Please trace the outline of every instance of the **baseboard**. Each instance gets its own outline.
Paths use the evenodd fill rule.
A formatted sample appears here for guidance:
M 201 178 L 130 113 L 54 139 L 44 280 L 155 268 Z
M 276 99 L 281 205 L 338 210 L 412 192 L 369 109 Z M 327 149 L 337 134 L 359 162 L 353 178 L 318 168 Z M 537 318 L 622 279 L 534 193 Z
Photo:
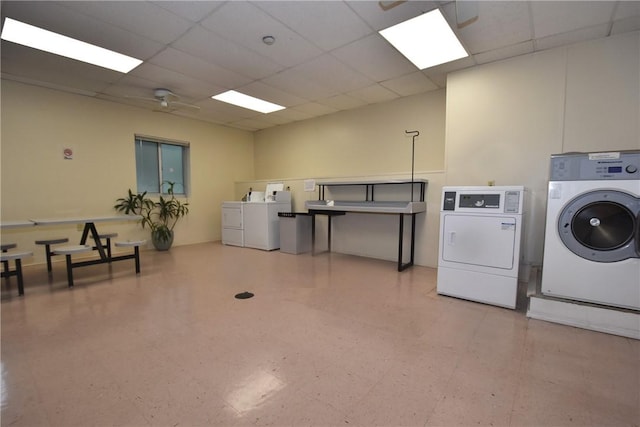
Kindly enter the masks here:
M 611 334 L 640 340 L 640 312 L 636 311 L 585 303 L 540 295 L 531 295 L 529 301 L 529 307 L 527 311 L 527 317 Z

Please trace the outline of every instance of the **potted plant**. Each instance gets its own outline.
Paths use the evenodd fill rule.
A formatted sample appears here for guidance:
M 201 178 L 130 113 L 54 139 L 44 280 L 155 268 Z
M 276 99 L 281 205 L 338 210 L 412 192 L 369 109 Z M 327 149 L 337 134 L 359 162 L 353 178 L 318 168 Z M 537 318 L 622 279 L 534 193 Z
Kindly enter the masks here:
M 114 209 L 119 212 L 126 214 L 140 215 L 142 227 L 148 226 L 151 231 L 152 243 L 157 250 L 167 250 L 172 246 L 174 236 L 173 230 L 179 219 L 187 215 L 189 211 L 188 202 L 184 203 L 177 199 L 174 194 L 174 187 L 175 183 L 167 181 L 168 187 L 167 193 L 169 197 L 160 196 L 158 202 L 146 197 L 147 191 L 135 195 L 129 188 L 127 197 L 117 199 Z

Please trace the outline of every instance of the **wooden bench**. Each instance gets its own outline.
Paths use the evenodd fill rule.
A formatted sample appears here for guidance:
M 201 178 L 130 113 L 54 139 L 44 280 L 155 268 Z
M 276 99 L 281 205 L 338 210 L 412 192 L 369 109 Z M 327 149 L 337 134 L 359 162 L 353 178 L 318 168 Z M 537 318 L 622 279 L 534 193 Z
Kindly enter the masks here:
M 5 270 L 0 273 L 2 277 L 7 279 L 11 276 L 17 276 L 19 296 L 24 295 L 24 286 L 22 268 L 22 259 L 28 257 L 33 256 L 33 252 L 25 251 L 23 252 L 4 252 L 0 253 L 0 260 L 7 266 Z M 15 260 L 15 270 L 9 270 L 8 264 L 10 260 Z
M 50 274 L 52 271 L 51 257 L 56 255 L 51 249 L 51 245 L 65 243 L 66 243 L 70 240 L 67 238 L 54 238 L 52 239 L 48 239 L 36 240 L 34 244 L 41 245 L 45 245 L 45 251 L 47 263 L 47 270 Z
M 78 245 L 62 246 L 55 248 L 54 252 L 58 255 L 65 255 L 67 272 L 68 284 L 69 288 L 74 286 L 73 275 L 73 268 L 106 263 L 130 259 L 135 259 L 135 266 L 136 274 L 140 273 L 140 266 L 139 247 L 147 243 L 145 240 L 138 240 L 136 241 L 124 241 L 115 243 L 115 247 L 133 247 L 135 253 L 115 256 L 110 256 L 106 259 L 96 259 L 74 262 L 72 262 L 72 255 L 84 253 L 88 253 L 94 250 L 93 246 L 85 245 Z

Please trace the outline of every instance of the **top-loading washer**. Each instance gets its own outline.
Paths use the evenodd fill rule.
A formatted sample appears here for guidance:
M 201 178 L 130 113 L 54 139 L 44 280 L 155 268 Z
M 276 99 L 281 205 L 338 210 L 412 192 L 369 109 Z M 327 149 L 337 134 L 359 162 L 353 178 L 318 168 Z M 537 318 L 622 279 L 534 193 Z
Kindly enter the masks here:
M 440 224 L 439 256 L 436 293 L 514 309 L 516 305 L 523 223 L 525 188 L 521 186 L 477 186 L 455 187 L 445 186 L 443 190 Z
M 559 154 L 551 157 L 541 289 L 543 294 L 555 297 L 640 310 L 640 149 L 631 151 Z

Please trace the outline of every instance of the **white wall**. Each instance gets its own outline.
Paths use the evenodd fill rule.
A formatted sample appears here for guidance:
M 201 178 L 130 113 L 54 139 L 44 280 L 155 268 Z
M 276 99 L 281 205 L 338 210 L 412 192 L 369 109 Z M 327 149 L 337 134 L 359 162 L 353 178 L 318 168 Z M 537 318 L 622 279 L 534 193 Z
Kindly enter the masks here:
M 570 151 L 599 151 L 640 149 L 640 134 L 638 130 L 640 103 L 640 37 L 638 31 L 622 35 L 524 56 L 451 74 L 447 81 L 446 185 L 487 185 L 487 181 L 495 181 L 496 185 L 524 185 L 530 189 L 531 202 L 527 215 L 524 255 L 527 261 L 538 264 L 542 261 L 543 240 L 550 155 Z
M 192 211 L 176 228 L 175 245 L 221 239 L 219 203 L 234 196 L 234 182 L 253 178 L 253 135 L 247 132 L 78 95 L 2 80 L 1 143 L 1 217 L 3 221 L 33 218 L 69 217 L 114 214 L 113 206 L 117 198 L 125 196 L 129 188 L 136 189 L 134 133 L 190 142 L 191 190 L 188 199 Z M 33 249 L 36 255 L 29 263 L 44 263 L 44 249 L 34 246 L 34 240 L 54 236 L 66 236 L 76 243 L 81 237 L 76 226 L 61 227 L 34 227 L 30 230 L 2 230 L 2 242 L 16 241 L 22 250 Z M 99 231 L 115 231 L 125 238 L 149 238 L 149 232 L 132 223 L 100 225 Z M 74 148 L 73 160 L 63 160 L 63 148 Z

